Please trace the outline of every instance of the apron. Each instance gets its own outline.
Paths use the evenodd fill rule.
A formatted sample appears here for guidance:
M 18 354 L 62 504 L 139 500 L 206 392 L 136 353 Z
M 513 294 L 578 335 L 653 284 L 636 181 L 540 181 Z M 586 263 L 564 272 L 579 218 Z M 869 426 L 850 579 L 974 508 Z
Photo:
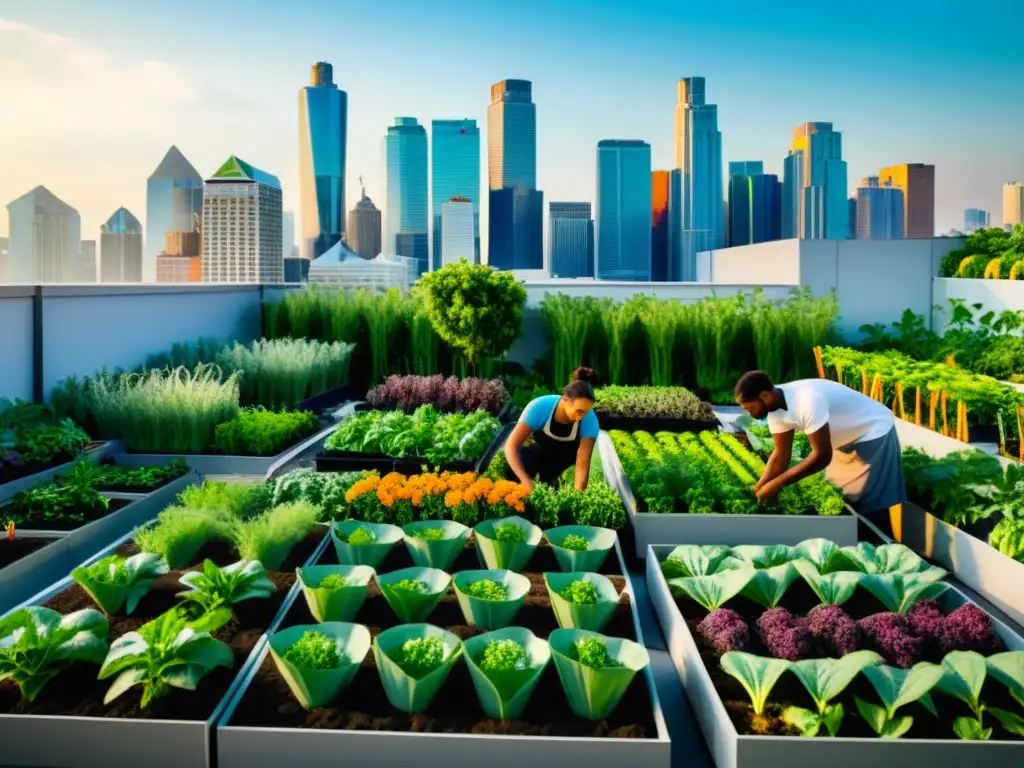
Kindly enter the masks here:
M 532 433 L 534 444 L 528 447 L 520 447 L 520 458 L 527 473 L 532 479 L 549 484 L 555 483 L 568 467 L 575 465 L 580 444 L 579 421 L 573 421 L 568 436 L 557 436 L 552 429 L 556 405 L 542 430 L 537 430 Z
M 887 434 L 882 437 L 833 449 L 833 458 L 825 473 L 825 477 L 840 488 L 847 500 L 855 510 L 869 518 L 879 517 L 893 506 L 907 501 L 902 466 L 901 449 L 895 426 Z

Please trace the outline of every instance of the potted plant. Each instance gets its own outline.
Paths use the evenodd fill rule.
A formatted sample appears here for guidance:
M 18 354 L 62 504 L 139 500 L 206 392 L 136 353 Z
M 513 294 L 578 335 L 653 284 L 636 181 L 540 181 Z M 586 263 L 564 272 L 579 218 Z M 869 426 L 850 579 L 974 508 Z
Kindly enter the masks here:
M 428 707 L 442 687 L 455 663 L 463 651 L 462 641 L 452 633 L 429 624 L 406 624 L 383 631 L 373 639 L 373 651 L 382 684 L 388 700 L 394 708 L 410 714 L 421 712 Z
M 375 574 L 374 569 L 366 565 L 323 565 L 302 567 L 296 569 L 297 578 L 310 612 L 318 622 L 347 622 L 352 620 L 358 613 L 365 601 L 369 583 Z
M 475 526 L 477 552 L 482 566 L 489 569 L 503 569 L 518 571 L 525 567 L 542 538 L 541 529 L 526 519 L 516 516 L 511 516 L 502 519 L 486 520 Z
M 593 526 L 579 525 L 570 525 L 548 529 L 545 534 L 560 567 L 567 572 L 596 572 L 600 569 L 614 545 L 618 535 L 611 529 Z
M 315 625 L 297 625 L 274 633 L 269 639 L 269 649 L 277 669 L 303 708 L 308 710 L 329 704 L 352 681 L 371 645 L 370 631 L 364 626 L 345 622 L 328 621 Z
M 611 581 L 602 575 L 591 573 L 545 573 L 544 578 L 553 611 L 560 627 L 582 629 L 601 633 L 612 617 L 619 602 L 619 595 Z
M 375 569 L 379 568 L 396 543 L 404 538 L 402 530 L 395 525 L 370 523 L 353 520 L 334 521 L 331 527 L 332 539 L 334 543 L 339 563 L 343 565 L 368 565 Z
M 511 624 L 515 616 L 525 601 L 531 587 L 529 578 L 506 569 L 463 571 L 456 573 L 453 579 L 457 599 L 467 624 L 489 630 L 501 629 Z
M 649 655 L 644 647 L 630 640 L 609 637 L 585 630 L 564 628 L 552 631 L 549 642 L 559 677 L 573 713 L 580 717 L 596 721 L 606 718 L 617 706 L 636 674 L 649 665 Z
M 458 522 L 443 520 L 428 520 L 414 522 L 402 526 L 406 546 L 415 565 L 422 567 L 435 568 L 444 571 L 449 570 L 461 553 L 471 532 L 468 527 Z
M 433 568 L 414 567 L 402 569 L 385 574 L 377 574 L 377 580 L 382 594 L 401 621 L 407 624 L 422 622 L 427 618 L 447 591 L 451 583 L 451 576 L 443 571 Z
M 525 628 L 511 627 L 486 633 L 464 641 L 465 657 L 480 704 L 487 716 L 505 721 L 519 718 L 527 705 L 537 684 L 551 657 L 550 645 Z

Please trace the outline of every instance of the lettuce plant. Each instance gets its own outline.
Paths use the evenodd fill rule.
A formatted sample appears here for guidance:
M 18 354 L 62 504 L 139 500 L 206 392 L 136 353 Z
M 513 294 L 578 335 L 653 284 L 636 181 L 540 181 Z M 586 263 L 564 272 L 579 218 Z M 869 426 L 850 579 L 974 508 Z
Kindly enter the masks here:
M 942 666 L 926 662 L 919 662 L 909 669 L 904 669 L 888 666 L 865 667 L 863 671 L 881 700 L 881 706 L 855 696 L 855 704 L 861 716 L 878 736 L 885 738 L 898 738 L 906 734 L 913 725 L 913 717 L 909 715 L 898 716 L 897 711 L 907 704 L 918 702 L 934 715 L 936 712 L 929 693 L 938 683 L 945 673 Z
M 113 642 L 97 677 L 101 680 L 117 676 L 103 699 L 108 704 L 136 685 L 142 685 L 141 707 L 146 707 L 154 699 L 163 696 L 172 688 L 194 691 L 205 675 L 217 667 L 232 668 L 235 658 L 230 647 L 204 631 L 197 631 L 177 609 L 172 609 L 142 626 L 137 632 L 129 632 Z
M 677 578 L 669 580 L 668 584 L 673 594 L 688 596 L 710 612 L 722 607 L 729 600 L 741 593 L 747 586 L 755 574 L 755 569 L 748 568 L 726 571 L 712 575 Z
M 575 643 L 572 657 L 582 665 L 594 669 L 608 669 L 622 667 L 622 663 L 609 655 L 606 641 L 603 637 L 591 635 L 580 639 Z
M 766 608 L 774 608 L 781 601 L 789 587 L 800 576 L 799 572 L 791 561 L 780 565 L 755 570 L 750 580 L 743 589 L 741 594 Z
M 740 651 L 733 651 L 723 655 L 720 661 L 721 669 L 734 678 L 742 685 L 749 695 L 754 713 L 757 717 L 763 715 L 768 696 L 781 675 L 790 668 L 790 662 L 780 659 L 760 656 Z
M 739 564 L 744 563 L 758 569 L 770 569 L 787 564 L 801 555 L 795 548 L 784 545 L 771 545 L 767 546 L 751 545 L 739 545 L 731 548 L 729 561 Z M 725 567 L 733 567 L 727 562 Z
M 518 718 L 529 702 L 531 695 L 550 659 L 551 652 L 549 644 L 525 628 L 505 628 L 466 640 L 464 646 L 465 656 L 479 701 L 486 715 L 506 721 Z
M 504 585 L 490 579 L 481 579 L 468 585 L 462 592 L 476 599 L 491 601 L 505 601 L 508 597 L 508 588 Z
M 817 736 L 823 725 L 831 737 L 837 736 L 845 713 L 841 703 L 831 704 L 866 667 L 882 664 L 882 657 L 871 651 L 856 651 L 840 659 L 811 659 L 793 662 L 788 669 L 799 679 L 813 700 L 816 707 L 815 711 L 793 706 L 787 707 L 782 714 L 782 720 L 800 731 L 802 736 L 811 737 Z
M 890 611 L 905 614 L 917 602 L 928 599 L 935 599 L 948 589 L 949 584 L 940 580 L 947 574 L 942 568 L 931 568 L 926 571 L 908 574 L 896 572 L 864 574 L 859 584 L 869 591 Z
M 927 562 L 907 546 L 897 543 L 876 546 L 862 541 L 855 546 L 841 548 L 841 555 L 853 568 L 864 573 L 873 574 L 903 573 L 908 574 L 928 570 L 929 566 Z
M 821 573 L 816 565 L 808 560 L 796 560 L 793 564 L 797 571 L 823 604 L 830 605 L 841 605 L 849 600 L 865 575 L 859 572 L 839 571 L 827 573 Z
M 421 527 L 410 532 L 414 538 L 427 541 L 439 541 L 444 539 L 446 533 L 444 529 L 435 527 Z
M 451 576 L 440 569 L 412 567 L 385 574 L 377 574 L 377 581 L 383 596 L 403 624 L 411 624 L 424 621 L 447 592 L 451 582 Z
M 1005 685 L 1013 698 L 1020 707 L 1024 710 L 1024 651 L 1007 651 L 990 656 L 986 659 L 987 673 Z M 997 719 L 1005 730 L 1019 737 L 1024 737 L 1024 717 L 1004 709 L 994 707 L 990 707 L 986 710 Z
M 574 715 L 596 721 L 603 720 L 616 708 L 637 673 L 650 664 L 649 654 L 643 646 L 625 639 L 611 637 L 576 628 L 560 628 L 552 632 L 548 638 L 551 651 L 562 686 Z
M 101 663 L 108 652 L 108 621 L 101 613 L 92 609 L 83 609 L 64 616 L 53 610 L 44 607 L 32 606 L 17 610 L 0 621 L 0 682 L 10 680 L 17 684 L 25 701 L 33 701 L 47 683 L 74 662 Z
M 513 523 L 506 523 L 494 526 L 494 539 L 503 543 L 526 543 L 526 532 L 519 526 Z
M 284 659 L 297 667 L 314 670 L 322 670 L 339 668 L 347 660 L 338 653 L 335 641 L 322 632 L 316 631 L 305 631 L 300 638 L 291 645 L 283 655 Z
M 422 678 L 442 665 L 445 659 L 445 647 L 442 638 L 433 636 L 431 637 L 421 637 L 405 641 L 396 652 L 392 654 L 393 660 L 405 673 L 414 678 Z
M 703 576 L 715 574 L 731 554 L 731 550 L 728 546 L 716 545 L 705 546 L 697 545 L 682 545 L 675 548 L 661 564 L 662 571 L 666 579 Z
M 317 586 L 320 589 L 335 590 L 345 587 L 346 583 L 345 577 L 339 574 L 329 574 L 323 578 Z
M 350 534 L 339 533 L 338 535 L 341 540 L 353 546 L 364 546 L 376 543 L 376 535 L 370 530 L 361 527 L 357 529 Z
M 160 555 L 144 552 L 127 558 L 117 555 L 111 555 L 88 566 L 76 568 L 71 573 L 72 577 L 93 599 L 106 614 L 112 615 L 126 604 L 126 614 L 131 614 L 156 579 L 168 573 L 168 565 Z
M 250 560 L 242 560 L 221 568 L 208 559 L 204 561 L 202 571 L 193 571 L 185 574 L 178 580 L 189 590 L 178 594 L 178 599 L 201 608 L 203 612 L 212 612 L 223 607 L 228 607 L 244 600 L 269 597 L 276 592 L 276 585 L 266 576 L 266 572 L 261 562 Z
M 573 534 L 569 534 L 563 538 L 559 545 L 564 548 L 575 551 L 586 551 L 590 545 L 584 537 Z
M 486 672 L 499 672 L 518 671 L 526 669 L 530 666 L 530 660 L 523 645 L 511 639 L 496 639 L 489 642 L 485 648 L 479 664 L 480 668 Z
M 711 644 L 717 654 L 724 654 L 730 651 L 741 651 L 746 649 L 749 644 L 750 636 L 749 628 L 746 622 L 740 614 L 728 608 L 721 608 L 708 614 L 697 626 L 697 630 L 706 641 Z
M 277 669 L 302 707 L 307 710 L 327 705 L 353 680 L 371 645 L 370 631 L 364 626 L 345 622 L 328 621 L 315 625 L 297 625 L 274 633 L 269 639 L 269 651 Z
M 572 582 L 559 591 L 560 596 L 568 602 L 579 605 L 594 604 L 598 602 L 599 596 L 596 588 L 593 583 L 581 579 Z
M 983 716 L 987 708 L 981 701 L 981 695 L 987 674 L 987 666 L 985 658 L 980 654 L 969 651 L 954 651 L 944 657 L 942 663 L 942 675 L 935 687 L 936 691 L 958 699 L 968 706 L 974 717 L 960 717 L 955 720 L 953 726 L 955 734 L 963 740 L 988 740 L 992 734 L 992 728 L 984 728 Z

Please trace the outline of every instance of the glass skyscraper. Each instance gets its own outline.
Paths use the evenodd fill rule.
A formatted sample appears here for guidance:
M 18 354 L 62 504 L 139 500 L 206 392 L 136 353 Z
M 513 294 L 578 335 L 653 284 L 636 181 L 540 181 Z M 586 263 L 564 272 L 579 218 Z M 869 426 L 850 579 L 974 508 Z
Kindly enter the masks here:
M 856 239 L 904 239 L 904 192 L 890 184 L 879 184 L 879 177 L 869 177 L 863 180 L 857 192 L 855 235 Z
M 429 271 L 429 248 L 428 244 L 429 218 L 427 137 L 424 127 L 411 117 L 395 117 L 395 125 L 389 126 L 385 142 L 386 170 L 385 242 L 382 247 L 383 254 L 415 258 L 419 275 Z
M 532 101 L 532 83 L 524 80 L 505 80 L 491 86 L 491 103 L 488 108 L 489 265 L 502 269 L 543 269 L 543 194 L 536 190 L 536 107 Z
M 763 163 L 759 161 L 729 162 L 729 191 L 728 226 L 729 246 L 739 246 L 781 239 L 782 207 L 782 186 L 776 175 L 763 173 Z
M 145 236 L 145 248 L 142 269 L 143 281 L 150 282 L 156 281 L 156 257 L 164 250 L 167 232 L 195 232 L 196 217 L 202 215 L 203 195 L 203 179 L 176 146 L 171 146 L 158 166 L 147 180 L 147 202 Z
M 652 259 L 652 281 L 663 282 L 669 280 L 669 255 L 668 251 L 669 235 L 668 231 L 669 225 L 670 182 L 671 172 L 667 170 L 652 171 L 652 226 L 651 237 Z
M 347 94 L 333 83 L 333 66 L 325 62 L 318 62 L 312 66 L 311 84 L 301 89 L 298 94 L 299 112 L 299 159 L 301 206 L 301 253 L 308 258 L 317 258 L 340 240 L 345 230 L 346 205 L 345 192 L 347 121 Z
M 101 227 L 100 258 L 100 283 L 138 283 L 142 278 L 143 229 L 137 218 L 125 208 L 121 206 Z
M 849 234 L 847 184 L 847 165 L 842 159 L 842 135 L 833 129 L 832 123 L 814 122 L 800 125 L 794 129 L 790 154 L 785 164 L 785 184 L 783 210 L 783 236 L 805 239 L 846 239 Z
M 964 210 L 964 233 L 969 234 L 983 228 L 990 227 L 991 218 L 989 213 L 981 209 L 969 208 Z
M 464 197 L 473 204 L 475 250 L 474 263 L 480 263 L 479 217 L 480 199 L 480 133 L 475 119 L 440 119 L 432 121 L 431 171 L 431 197 L 433 217 L 432 242 L 433 246 L 432 269 L 439 269 L 443 261 L 442 208 L 451 198 Z
M 594 277 L 594 225 L 590 202 L 550 202 L 549 207 L 548 264 L 549 273 L 552 277 L 565 278 L 575 278 Z
M 597 158 L 597 197 L 595 231 L 596 249 L 596 275 L 599 279 L 626 281 L 651 281 L 651 222 L 652 197 L 650 144 L 639 140 L 603 140 L 598 143 Z

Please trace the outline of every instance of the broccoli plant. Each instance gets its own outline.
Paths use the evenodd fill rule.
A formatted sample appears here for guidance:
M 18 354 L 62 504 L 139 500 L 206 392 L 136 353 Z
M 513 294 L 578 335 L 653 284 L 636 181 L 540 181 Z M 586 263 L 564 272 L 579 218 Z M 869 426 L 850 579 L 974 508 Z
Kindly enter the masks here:
M 100 664 L 107 654 L 109 625 L 103 614 L 92 609 L 85 609 L 63 616 L 56 611 L 43 607 L 32 606 L 20 609 L 0 621 L 0 682 L 10 679 L 18 686 L 25 700 L 32 702 L 47 683 L 72 663 L 79 661 Z
M 141 707 L 146 707 L 151 701 L 164 695 L 172 688 L 194 691 L 205 675 L 217 667 L 232 668 L 235 658 L 230 647 L 203 631 L 197 631 L 178 609 L 172 609 L 134 631 L 123 635 L 112 644 L 98 675 L 100 680 L 117 676 L 104 697 L 104 704 L 108 704 L 136 685 L 142 685 Z

